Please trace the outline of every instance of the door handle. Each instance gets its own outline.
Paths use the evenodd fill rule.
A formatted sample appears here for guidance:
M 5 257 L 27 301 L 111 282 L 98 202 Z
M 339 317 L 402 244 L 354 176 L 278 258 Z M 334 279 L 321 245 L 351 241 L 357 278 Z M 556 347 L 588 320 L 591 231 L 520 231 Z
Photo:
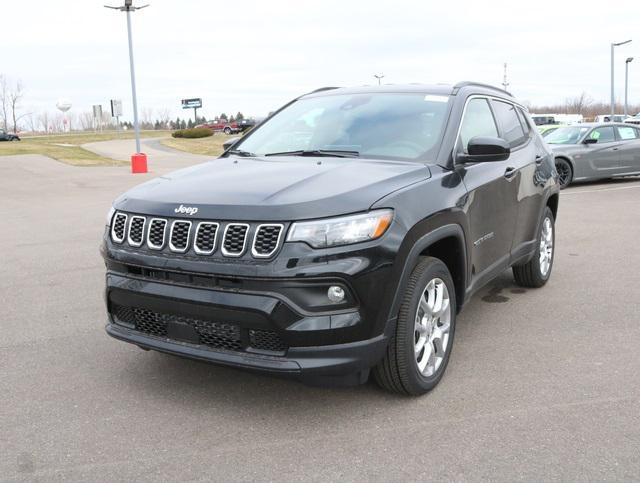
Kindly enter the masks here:
M 517 169 L 513 167 L 507 167 L 505 171 L 504 176 L 506 179 L 510 180 L 514 177 L 517 172 Z
M 620 149 L 617 147 L 612 148 L 613 151 L 616 151 Z
M 544 158 L 544 156 L 540 155 L 536 155 L 535 159 L 535 163 L 539 165 L 540 164 L 541 164 Z

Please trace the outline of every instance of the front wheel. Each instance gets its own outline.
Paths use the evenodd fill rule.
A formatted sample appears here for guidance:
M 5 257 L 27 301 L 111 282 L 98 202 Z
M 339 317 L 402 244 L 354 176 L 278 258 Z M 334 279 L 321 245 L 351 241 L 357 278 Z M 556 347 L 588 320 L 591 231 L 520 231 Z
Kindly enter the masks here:
M 223 129 L 224 133 L 228 135 L 231 134 L 231 129 L 227 127 Z
M 450 356 L 455 330 L 456 302 L 454 285 L 447 266 L 441 260 L 431 257 L 424 257 L 413 269 L 403 295 L 396 327 L 395 336 L 390 340 L 385 357 L 374 369 L 374 376 L 379 385 L 390 391 L 408 395 L 421 395 L 433 389 L 442 378 Z
M 513 267 L 513 273 L 516 283 L 521 286 L 536 288 L 543 286 L 549 280 L 552 270 L 554 257 L 555 229 L 554 217 L 552 211 L 546 206 L 537 239 L 537 251 L 531 260 L 525 264 Z

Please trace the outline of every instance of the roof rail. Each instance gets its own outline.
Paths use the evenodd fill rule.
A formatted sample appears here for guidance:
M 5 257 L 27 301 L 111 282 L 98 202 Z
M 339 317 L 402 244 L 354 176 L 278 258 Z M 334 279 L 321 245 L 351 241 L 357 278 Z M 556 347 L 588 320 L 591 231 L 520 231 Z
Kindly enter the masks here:
M 499 88 L 489 84 L 482 83 L 471 81 L 463 81 L 458 83 L 453 86 L 454 94 L 460 89 L 464 87 L 470 86 L 474 86 L 481 87 L 498 91 L 505 93 L 512 97 L 514 96 L 508 91 L 504 89 Z
M 337 89 L 340 87 L 321 87 L 310 92 L 307 94 L 311 94 L 319 92 L 331 90 Z

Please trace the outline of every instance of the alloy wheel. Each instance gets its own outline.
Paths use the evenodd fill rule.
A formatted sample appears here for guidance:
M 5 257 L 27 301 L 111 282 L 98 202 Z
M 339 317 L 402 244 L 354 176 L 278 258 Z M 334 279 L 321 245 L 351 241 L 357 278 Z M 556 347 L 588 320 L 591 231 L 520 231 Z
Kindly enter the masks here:
M 451 307 L 449 294 L 446 284 L 439 278 L 434 278 L 427 285 L 420 299 L 415 317 L 414 340 L 414 349 L 418 369 L 423 376 L 430 377 L 439 369 L 449 348 L 449 339 L 451 323 Z
M 547 275 L 551 266 L 553 251 L 553 226 L 550 218 L 545 216 L 543 223 L 540 241 L 539 255 L 540 271 L 543 277 Z

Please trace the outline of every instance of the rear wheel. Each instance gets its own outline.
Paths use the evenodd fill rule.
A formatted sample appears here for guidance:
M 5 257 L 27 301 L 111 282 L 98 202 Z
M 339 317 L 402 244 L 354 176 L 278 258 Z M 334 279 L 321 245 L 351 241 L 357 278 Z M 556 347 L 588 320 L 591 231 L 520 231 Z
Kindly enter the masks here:
M 415 267 L 405 288 L 397 322 L 395 335 L 389 343 L 385 357 L 374 369 L 374 376 L 379 385 L 388 390 L 408 395 L 421 395 L 433 389 L 442 378 L 449 359 L 454 338 L 456 307 L 455 290 L 449 270 L 443 262 L 436 258 L 424 257 Z
M 567 187 L 571 183 L 573 176 L 573 170 L 571 165 L 566 159 L 562 158 L 556 158 L 555 163 L 556 171 L 558 172 L 560 188 L 563 189 Z
M 19 141 L 19 138 L 14 137 L 12 138 L 11 139 L 12 142 L 16 142 Z
M 516 283 L 521 286 L 536 288 L 544 285 L 550 277 L 553 265 L 554 256 L 555 232 L 554 217 L 552 212 L 549 207 L 546 207 L 538 234 L 537 243 L 538 250 L 531 260 L 525 264 L 513 267 L 513 272 Z
M 228 135 L 231 134 L 231 129 L 229 127 L 225 127 L 223 131 L 224 131 L 224 133 Z

